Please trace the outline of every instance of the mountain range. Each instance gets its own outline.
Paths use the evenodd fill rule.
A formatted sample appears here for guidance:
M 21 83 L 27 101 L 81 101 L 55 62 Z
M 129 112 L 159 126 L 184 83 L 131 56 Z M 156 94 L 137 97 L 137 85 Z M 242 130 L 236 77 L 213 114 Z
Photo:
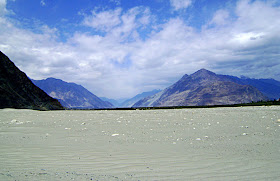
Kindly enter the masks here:
M 128 108 L 132 107 L 135 103 L 142 99 L 155 94 L 161 91 L 162 90 L 157 89 L 154 89 L 154 90 L 146 92 L 141 93 L 136 95 L 136 96 L 133 97 L 128 99 L 123 99 L 119 100 L 104 98 L 106 97 L 101 97 L 102 100 L 110 102 L 115 106 L 113 107 L 124 108 Z
M 33 84 L 31 80 L 26 76 L 26 74 L 16 67 L 14 63 L 4 54 L 0 50 L 0 108 L 11 108 L 28 109 L 47 110 L 51 110 L 64 109 L 60 103 L 55 99 L 52 98 L 39 88 Z
M 52 78 L 48 78 L 44 80 L 33 80 L 34 84 L 38 86 L 52 97 L 58 99 L 63 106 L 68 108 L 89 109 L 109 108 L 118 107 L 151 107 L 174 106 L 188 106 L 211 105 L 236 104 L 269 99 L 278 99 L 280 96 L 280 82 L 273 79 L 252 79 L 244 77 L 239 78 L 234 76 L 224 75 L 220 75 L 205 69 L 202 69 L 191 75 L 184 75 L 178 82 L 162 91 L 160 90 L 155 90 L 148 92 L 144 92 L 133 97 L 133 98 L 122 100 L 109 99 L 104 97 L 100 98 L 95 95 L 81 86 L 74 83 L 68 83 L 58 79 Z
M 82 86 L 74 83 L 70 83 L 63 81 L 59 79 L 51 78 L 46 78 L 48 79 L 40 80 L 32 80 L 34 84 L 43 90 L 50 96 L 58 100 L 63 106 L 68 108 L 83 109 L 93 109 L 108 108 L 112 108 L 113 106 L 110 102 L 104 101 L 92 93 Z
M 238 77 L 226 75 L 217 75 L 220 76 L 222 78 L 226 79 L 229 81 L 235 82 L 235 83 L 243 85 L 250 85 L 256 88 L 261 92 L 262 92 L 264 96 L 268 97 L 270 99 L 279 99 L 280 97 L 280 82 L 273 79 L 253 79 L 245 77 L 238 78 Z
M 144 92 L 126 100 L 116 100 L 98 97 L 80 85 L 73 83 L 69 83 L 59 79 L 49 78 L 42 80 L 30 80 L 25 73 L 19 70 L 9 58 L 0 51 L 0 108 L 25 108 L 45 110 L 58 109 L 64 109 L 63 106 L 67 108 L 90 109 L 94 109 L 120 107 L 152 107 L 175 106 L 189 106 L 212 105 L 237 104 L 270 99 L 280 99 L 280 82 L 273 79 L 252 79 L 245 77 L 240 78 L 228 75 L 220 75 L 205 69 L 202 69 L 190 75 L 184 75 L 178 82 L 163 90 L 155 90 L 148 92 Z
M 134 104 L 133 107 L 156 107 L 179 106 L 190 106 L 213 105 L 219 105 L 234 104 L 253 102 L 269 99 L 265 96 L 258 89 L 250 85 L 246 85 L 242 83 L 238 84 L 239 80 L 234 78 L 230 76 L 218 75 L 212 72 L 205 69 L 202 69 L 190 75 L 185 75 L 177 82 L 169 87 L 158 93 L 152 96 L 143 99 Z

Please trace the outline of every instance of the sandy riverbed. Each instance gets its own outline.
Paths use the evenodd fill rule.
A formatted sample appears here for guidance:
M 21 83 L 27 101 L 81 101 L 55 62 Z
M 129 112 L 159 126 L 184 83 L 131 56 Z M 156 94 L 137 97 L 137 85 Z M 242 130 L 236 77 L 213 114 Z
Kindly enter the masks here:
M 154 110 L 68 111 L 54 111 L 44 112 L 28 110 L 18 110 L 8 109 L 0 110 L 0 180 L 145 180 L 278 180 L 280 176 L 280 106 L 265 107 L 216 108 L 200 109 Z

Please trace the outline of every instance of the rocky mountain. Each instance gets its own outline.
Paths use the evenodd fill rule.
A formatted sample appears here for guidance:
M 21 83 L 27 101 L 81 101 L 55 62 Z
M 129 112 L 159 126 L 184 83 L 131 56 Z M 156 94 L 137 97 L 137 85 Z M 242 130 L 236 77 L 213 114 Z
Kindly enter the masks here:
M 55 99 L 52 98 L 39 88 L 33 84 L 31 80 L 27 77 L 25 73 L 18 69 L 12 61 L 4 54 L 0 50 L 0 108 L 22 108 L 42 110 L 52 110 L 63 109 L 62 105 Z
M 59 100 L 60 103 L 65 107 L 69 108 L 88 109 L 110 108 L 114 106 L 110 103 L 102 100 L 82 86 L 74 83 L 70 83 L 63 81 L 59 79 L 51 78 L 46 78 L 48 79 L 40 80 L 32 80 L 35 85 L 36 85 L 43 90 L 50 96 Z
M 177 82 L 171 86 L 160 92 L 152 96 L 143 99 L 134 104 L 133 107 L 153 107 L 176 106 L 188 106 L 211 105 L 222 105 L 229 104 L 246 103 L 254 101 L 266 100 L 267 99 L 259 90 L 252 86 L 239 84 L 231 80 L 227 77 L 219 75 L 205 69 L 202 69 L 190 75 L 185 75 Z
M 280 97 L 280 82 L 273 79 L 253 79 L 245 77 L 238 78 L 238 77 L 226 75 L 218 75 L 222 78 L 227 79 L 236 83 L 243 85 L 250 85 L 256 88 L 261 92 L 262 92 L 264 96 L 268 97 L 270 99 L 279 99 Z

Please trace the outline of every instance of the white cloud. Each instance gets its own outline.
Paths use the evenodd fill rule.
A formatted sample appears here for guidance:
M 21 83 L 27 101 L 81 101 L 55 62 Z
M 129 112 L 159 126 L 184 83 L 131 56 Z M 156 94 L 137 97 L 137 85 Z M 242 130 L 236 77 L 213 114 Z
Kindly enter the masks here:
M 274 7 L 272 6 L 274 5 L 269 2 L 265 3 L 265 2 L 258 1 L 251 3 L 249 1 L 245 0 L 244 1 L 240 1 L 237 3 L 236 12 L 238 19 L 237 24 L 238 28 L 241 28 L 246 31 L 250 31 L 250 30 L 254 29 L 254 31 L 261 31 L 264 29 L 268 30 L 269 29 L 273 31 L 278 31 L 279 29 L 280 19 L 278 18 L 280 14 L 280 8 L 278 7 Z
M 143 26 L 147 25 L 151 23 L 151 19 L 152 19 L 150 10 L 148 8 L 143 11 L 143 16 L 140 18 L 139 19 L 140 24 L 141 22 L 141 26 Z
M 216 11 L 210 23 L 211 24 L 219 25 L 223 25 L 227 24 L 230 20 L 228 19 L 229 17 L 229 12 L 225 10 L 221 9 L 221 10 Z
M 135 65 L 141 69 L 145 69 L 162 68 L 167 68 L 173 64 L 177 64 L 182 61 L 182 57 L 178 58 L 182 52 L 187 52 L 188 42 L 194 35 L 192 28 L 185 25 L 181 19 L 171 19 L 170 21 L 163 25 L 162 30 L 156 34 L 144 43 L 136 50 L 131 58 L 135 60 Z
M 0 17 L 4 15 L 6 12 L 7 14 L 6 5 L 6 0 L 0 0 Z
M 110 41 L 124 42 L 125 41 L 131 41 L 139 38 L 138 30 L 143 29 L 151 23 L 151 13 L 148 8 L 138 7 L 134 7 L 125 12 L 120 8 L 113 10 L 102 11 L 100 12 L 92 11 L 92 15 L 86 16 L 83 21 L 83 25 L 88 26 L 98 31 L 102 31 L 106 33 L 106 39 L 110 39 Z
M 118 9 L 106 11 L 100 12 L 92 11 L 92 15 L 85 18 L 83 24 L 87 26 L 89 26 L 98 30 L 105 31 L 109 31 L 113 28 L 121 23 L 120 16 L 122 10 L 123 9 L 119 8 Z
M 184 9 L 190 6 L 192 2 L 192 0 L 170 0 L 170 3 L 172 7 L 176 10 Z
M 126 11 L 119 9 L 104 11 L 95 11 L 90 15 L 84 17 L 83 24 L 99 31 L 105 31 L 101 34 L 94 34 L 82 32 L 75 32 L 73 36 L 65 42 L 57 42 L 58 30 L 47 26 L 42 26 L 40 33 L 34 33 L 17 27 L 6 19 L 0 16 L 0 50 L 7 54 L 18 66 L 32 78 L 39 79 L 52 76 L 67 81 L 81 84 L 97 95 L 117 98 L 134 96 L 135 94 L 157 88 L 165 88 L 186 73 L 192 73 L 197 70 L 204 67 L 219 73 L 238 75 L 245 75 L 251 77 L 279 77 L 280 61 L 279 55 L 280 49 L 280 19 L 280 9 L 267 2 L 259 2 L 239 1 L 236 6 L 233 18 L 226 9 L 219 9 L 214 15 L 201 31 L 189 26 L 182 18 L 173 18 L 162 24 L 156 24 L 156 29 L 152 28 L 153 16 L 148 8 L 140 7 L 132 8 Z M 145 39 L 140 38 L 143 27 L 148 35 Z M 150 32 L 144 28 L 152 29 Z

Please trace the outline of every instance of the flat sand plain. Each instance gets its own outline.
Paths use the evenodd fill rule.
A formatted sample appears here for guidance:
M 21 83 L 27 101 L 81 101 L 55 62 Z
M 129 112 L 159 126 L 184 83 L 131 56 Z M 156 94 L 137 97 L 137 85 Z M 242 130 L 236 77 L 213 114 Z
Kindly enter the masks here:
M 119 110 L 85 111 L 39 111 L 6 109 L 0 110 L 0 180 L 29 180 L 136 180 L 280 180 L 280 106 L 258 107 L 219 108 L 160 110 Z

